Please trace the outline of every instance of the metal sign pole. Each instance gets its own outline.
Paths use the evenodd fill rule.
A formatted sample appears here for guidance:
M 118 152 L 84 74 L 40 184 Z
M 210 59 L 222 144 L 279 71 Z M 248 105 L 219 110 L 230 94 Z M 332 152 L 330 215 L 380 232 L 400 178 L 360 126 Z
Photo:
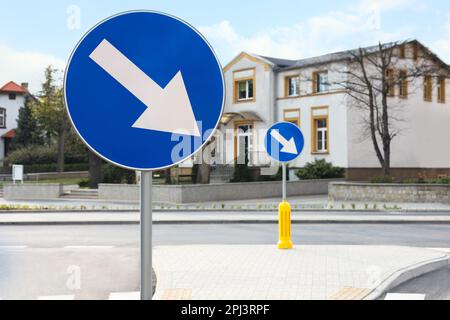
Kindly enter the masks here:
M 282 165 L 282 200 L 283 202 L 286 201 L 286 179 L 287 181 L 286 174 L 286 163 L 283 162 Z
M 140 192 L 140 215 L 141 213 L 140 222 L 140 243 L 141 265 L 141 300 L 151 300 L 153 295 L 152 278 L 152 203 L 152 171 L 141 171 Z

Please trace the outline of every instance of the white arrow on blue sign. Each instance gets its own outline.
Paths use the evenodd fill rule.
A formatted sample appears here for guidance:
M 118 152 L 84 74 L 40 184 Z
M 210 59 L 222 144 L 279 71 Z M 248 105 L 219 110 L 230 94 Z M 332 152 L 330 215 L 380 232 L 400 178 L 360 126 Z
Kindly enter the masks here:
M 184 161 L 201 148 L 214 133 L 222 114 L 224 102 L 224 84 L 221 66 L 212 48 L 201 34 L 186 22 L 166 14 L 150 11 L 133 11 L 116 15 L 103 21 L 90 30 L 77 45 L 70 58 L 64 79 L 65 99 L 69 116 L 79 135 L 90 148 L 104 159 L 122 167 L 137 170 L 149 170 L 162 169 Z M 186 140 L 182 154 L 173 154 L 181 139 L 189 139 L 191 147 L 186 150 Z
M 280 162 L 288 162 L 297 158 L 302 152 L 304 145 L 304 137 L 299 127 L 293 123 L 287 122 L 278 122 L 269 128 L 266 134 L 265 143 L 266 150 L 270 157 Z

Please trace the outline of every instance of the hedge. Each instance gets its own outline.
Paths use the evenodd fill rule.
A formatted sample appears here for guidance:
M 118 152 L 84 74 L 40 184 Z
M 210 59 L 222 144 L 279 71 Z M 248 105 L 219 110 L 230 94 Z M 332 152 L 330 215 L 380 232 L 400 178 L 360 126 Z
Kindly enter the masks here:
M 27 165 L 44 164 L 46 165 L 58 162 L 57 161 L 57 151 L 56 146 L 28 146 L 10 152 L 6 158 L 4 163 L 11 164 L 20 164 Z M 74 154 L 66 150 L 65 155 L 65 163 L 70 164 L 77 164 L 87 162 L 87 158 L 86 154 Z
M 57 172 L 57 164 L 35 164 L 33 165 L 24 165 L 24 173 L 32 173 L 53 172 Z M 73 164 L 65 164 L 64 169 L 65 172 L 82 171 L 89 171 L 89 163 L 75 163 Z M 0 174 L 12 174 L 12 166 L 6 167 L 0 167 Z

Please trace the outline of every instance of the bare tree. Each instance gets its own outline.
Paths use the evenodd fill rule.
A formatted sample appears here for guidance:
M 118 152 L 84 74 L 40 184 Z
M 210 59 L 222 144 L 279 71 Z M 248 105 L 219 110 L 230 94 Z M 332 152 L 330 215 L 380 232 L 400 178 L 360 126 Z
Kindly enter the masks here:
M 406 97 L 423 87 L 423 79 L 424 75 L 436 76 L 441 68 L 427 48 L 420 48 L 417 41 L 380 44 L 376 47 L 361 49 L 350 52 L 350 59 L 346 67 L 338 71 L 344 76 L 336 83 L 347 91 L 350 107 L 356 108 L 362 111 L 362 137 L 370 138 L 384 175 L 390 175 L 391 159 L 391 143 L 400 133 L 402 129 L 400 123 L 405 120 L 403 117 L 404 99 L 394 99 L 395 93 L 398 92 L 399 98 Z M 405 57 L 406 48 L 410 49 L 411 54 Z
M 197 155 L 198 159 L 200 162 L 198 165 L 198 169 L 196 179 L 196 183 L 201 184 L 209 184 L 210 182 L 211 165 L 212 157 L 211 153 L 213 148 L 215 145 L 215 140 L 213 139 L 206 143 L 201 150 Z
M 88 149 L 89 165 L 89 187 L 92 188 L 98 188 L 98 184 L 101 182 L 102 178 L 102 159 L 98 157 L 95 153 L 89 150 Z

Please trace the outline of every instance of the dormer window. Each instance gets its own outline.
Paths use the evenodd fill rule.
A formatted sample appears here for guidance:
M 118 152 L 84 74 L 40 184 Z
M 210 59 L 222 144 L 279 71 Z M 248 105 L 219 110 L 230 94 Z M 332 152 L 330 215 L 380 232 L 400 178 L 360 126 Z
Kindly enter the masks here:
M 285 78 L 286 94 L 287 97 L 295 97 L 300 95 L 300 78 L 297 74 L 296 76 L 288 76 Z
M 234 83 L 233 98 L 235 103 L 244 102 L 251 102 L 255 101 L 255 72 L 256 74 L 254 67 L 249 69 L 238 70 L 233 72 Z
M 238 95 L 237 100 L 240 101 L 252 100 L 254 95 L 253 94 L 253 81 L 254 80 L 250 79 L 249 80 L 239 81 L 237 82 L 238 90 Z
M 314 72 L 313 75 L 313 93 L 320 93 L 329 91 L 329 86 L 328 75 L 328 71 L 322 71 L 320 72 Z
M 16 93 L 9 93 L 9 100 L 15 100 L 16 98 Z

